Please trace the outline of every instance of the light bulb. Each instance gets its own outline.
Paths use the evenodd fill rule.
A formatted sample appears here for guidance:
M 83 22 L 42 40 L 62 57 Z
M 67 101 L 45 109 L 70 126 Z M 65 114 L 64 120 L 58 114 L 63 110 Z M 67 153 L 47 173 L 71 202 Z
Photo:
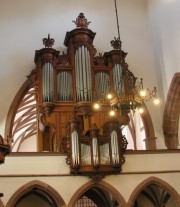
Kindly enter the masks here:
M 143 108 L 139 108 L 138 110 L 141 115 L 144 111 Z
M 95 103 L 94 106 L 95 109 L 99 109 L 100 105 L 97 103 Z
M 154 102 L 155 105 L 158 105 L 160 102 L 161 101 L 157 98 L 155 98 L 153 102 Z
M 146 91 L 145 90 L 141 90 L 140 92 L 140 96 L 143 97 L 147 96 L 146 95 Z
M 107 97 L 109 99 L 113 98 L 112 97 L 112 94 L 108 94 Z
M 110 116 L 114 116 L 115 115 L 115 111 L 113 110 L 112 110 L 108 113 L 110 113 Z

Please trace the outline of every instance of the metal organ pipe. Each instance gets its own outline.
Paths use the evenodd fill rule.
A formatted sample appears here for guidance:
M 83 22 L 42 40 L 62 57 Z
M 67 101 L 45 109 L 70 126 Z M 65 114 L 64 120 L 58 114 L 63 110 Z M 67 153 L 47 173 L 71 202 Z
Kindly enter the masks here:
M 119 64 L 115 64 L 113 67 L 113 77 L 114 89 L 119 96 L 123 95 L 124 90 L 123 87 L 123 81 L 122 72 L 121 65 Z
M 91 164 L 91 150 L 89 145 L 87 144 L 85 144 L 81 143 L 81 163 L 84 164 Z
M 112 160 L 113 164 L 118 164 L 119 162 L 119 153 L 118 142 L 117 133 L 114 129 L 111 133 L 111 144 L 112 156 Z
M 109 164 L 110 162 L 109 146 L 109 143 L 105 143 L 105 144 L 100 145 L 100 156 L 101 164 Z
M 42 84 L 43 100 L 43 102 L 52 102 L 53 100 L 53 85 L 54 87 L 53 78 L 53 67 L 52 63 L 48 62 L 44 63 L 42 70 L 42 79 L 43 77 Z
M 98 99 L 101 95 L 102 94 L 107 94 L 109 90 L 109 76 L 106 72 L 100 71 L 99 73 L 98 71 L 95 75 L 95 79 L 96 91 L 97 97 Z
M 58 100 L 61 101 L 68 101 L 72 100 L 72 77 L 71 72 L 67 71 L 62 71 L 58 73 L 57 78 L 57 88 Z
M 85 46 L 81 46 L 76 50 L 75 57 L 75 66 L 76 84 L 76 93 L 77 101 L 91 101 L 92 99 L 92 86 L 91 73 L 90 60 L 90 56 L 89 51 Z
M 79 163 L 79 146 L 78 135 L 77 131 L 73 131 L 71 134 L 71 138 L 72 152 L 72 159 L 73 165 L 78 165 Z
M 88 68 L 87 73 L 87 84 L 88 92 L 87 90 L 88 94 L 88 99 L 91 100 L 92 100 L 92 79 L 90 78 L 91 76 L 91 70 L 90 61 L 90 57 L 88 49 L 85 47 L 85 53 L 87 58 L 86 59 L 86 68 Z
M 80 84 L 79 81 L 80 83 L 79 78 L 80 80 L 79 74 L 79 70 L 77 69 L 79 66 L 79 61 L 77 53 L 77 52 L 76 50 L 75 59 L 75 68 L 76 72 L 75 76 L 76 80 L 76 93 L 77 101 L 80 101 L 80 89 L 79 86 Z
M 96 137 L 95 136 L 92 140 L 92 144 L 93 158 L 94 165 L 95 165 L 99 164 L 98 153 L 98 142 Z

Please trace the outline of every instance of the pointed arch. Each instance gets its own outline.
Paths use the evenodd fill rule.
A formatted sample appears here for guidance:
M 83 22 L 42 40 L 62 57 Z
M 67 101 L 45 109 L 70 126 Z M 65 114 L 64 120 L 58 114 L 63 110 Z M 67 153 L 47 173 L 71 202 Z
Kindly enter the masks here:
M 14 117 L 15 119 L 16 112 L 21 101 L 29 89 L 30 87 L 30 85 L 27 79 L 23 84 L 14 98 L 9 109 L 6 120 L 5 128 L 5 132 L 4 137 L 7 138 L 9 143 L 13 142 L 12 141 L 11 139 L 12 139 L 11 135 L 12 133 L 13 123 Z
M 91 181 L 87 183 L 80 187 L 72 197 L 68 205 L 69 206 L 74 207 L 75 203 L 80 197 L 82 195 L 88 190 L 92 188 L 99 188 L 103 190 L 105 189 L 114 196 L 114 197 L 121 206 L 126 207 L 127 207 L 126 201 L 125 200 L 121 194 L 120 195 L 119 191 L 114 188 L 114 187 L 107 183 L 103 181 L 97 182 L 95 182 Z
M 18 189 L 11 197 L 7 203 L 6 207 L 13 207 L 20 198 L 27 193 L 34 189 L 38 189 L 43 191 L 47 193 L 53 200 L 56 204 L 58 206 L 62 207 L 66 207 L 66 205 L 64 201 L 57 191 L 55 190 L 49 185 L 41 181 L 37 180 L 33 180 L 33 181 L 27 183 Z
M 144 134 L 145 138 L 143 141 L 145 142 L 145 149 L 148 150 L 152 150 L 156 149 L 156 139 L 154 129 L 153 123 L 149 112 L 147 107 L 145 103 L 144 102 L 142 106 L 143 110 L 143 113 L 140 113 L 136 111 L 136 113 L 138 113 L 141 120 L 142 121 L 145 135 Z M 134 124 L 133 117 L 134 115 L 132 111 L 131 113 L 129 113 L 130 118 L 130 122 L 128 126 L 127 126 L 129 129 L 132 136 L 132 138 L 134 143 L 134 147 L 136 150 L 137 146 L 137 141 L 138 141 L 136 137 L 136 128 Z
M 179 143 L 178 142 L 178 130 L 179 124 L 180 106 L 180 73 L 175 73 L 175 74 L 171 82 L 171 83 L 167 96 L 164 112 L 163 121 L 163 128 L 165 143 L 168 149 L 176 149 Z
M 143 103 L 143 108 L 144 112 L 141 115 L 142 120 L 144 125 L 146 138 L 145 141 L 147 151 L 148 150 L 156 149 L 156 140 L 153 124 L 151 117 L 146 105 L 144 104 Z
M 133 207 L 134 202 L 135 200 L 142 190 L 151 184 L 154 184 L 162 188 L 168 192 L 172 197 L 174 201 L 175 202 L 177 207 L 180 207 L 180 197 L 179 195 L 173 187 L 169 184 L 163 180 L 159 178 L 153 176 L 151 177 L 150 177 L 141 182 L 135 189 L 131 195 L 128 202 L 128 207 Z
M 11 104 L 10 109 L 9 109 L 6 121 L 5 132 L 5 137 L 7 138 L 7 142 L 9 143 L 11 147 L 11 151 L 16 152 L 20 150 L 21 145 L 25 140 L 29 138 L 36 137 L 37 131 L 37 103 L 35 97 L 35 89 L 30 87 L 30 83 L 27 79 L 19 90 Z

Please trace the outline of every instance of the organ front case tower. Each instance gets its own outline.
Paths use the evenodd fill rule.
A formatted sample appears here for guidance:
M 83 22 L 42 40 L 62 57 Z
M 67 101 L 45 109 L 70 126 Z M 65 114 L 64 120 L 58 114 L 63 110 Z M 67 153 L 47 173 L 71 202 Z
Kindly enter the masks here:
M 67 153 L 71 152 L 67 160 L 72 167 L 72 173 L 79 171 L 79 165 L 84 163 L 85 167 L 81 171 L 89 171 L 88 165 L 97 166 L 102 163 L 117 165 L 122 162 L 121 152 L 125 150 L 127 143 L 120 130 L 121 126 L 128 123 L 128 119 L 110 119 L 108 113 L 110 104 L 105 101 L 105 94 L 112 90 L 119 94 L 124 93 L 125 89 L 125 85 L 122 79 L 122 67 L 127 66 L 121 64 L 127 54 L 121 51 L 120 44 L 117 39 L 111 42 L 113 47 L 112 51 L 103 54 L 96 55 L 96 50 L 93 44 L 95 33 L 88 28 L 89 23 L 82 12 L 74 22 L 77 27 L 71 31 L 66 33 L 64 44 L 67 48 L 67 53 L 60 52 L 52 48 L 55 40 L 50 37 L 42 39 L 45 48 L 35 51 L 35 59 L 36 68 L 33 72 L 36 76 L 37 81 L 35 85 L 37 92 L 38 114 L 38 150 L 43 151 Z M 95 100 L 101 100 L 103 104 L 100 111 L 94 111 L 92 105 Z M 103 154 L 105 149 L 107 154 Z M 121 146 L 122 150 L 118 151 Z M 127 109 L 126 114 L 129 112 Z

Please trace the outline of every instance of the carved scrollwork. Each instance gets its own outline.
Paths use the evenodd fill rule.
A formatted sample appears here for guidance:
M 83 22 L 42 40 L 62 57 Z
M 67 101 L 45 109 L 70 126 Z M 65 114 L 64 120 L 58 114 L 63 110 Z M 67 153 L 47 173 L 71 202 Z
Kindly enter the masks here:
M 98 66 L 104 66 L 105 62 L 104 58 L 102 54 L 103 53 L 99 53 L 99 56 L 96 56 L 94 59 L 94 64 Z
M 64 51 L 63 51 L 62 55 L 59 56 L 59 60 L 58 64 L 65 66 L 69 65 L 70 63 L 70 56 L 69 55 L 64 53 Z
M 4 163 L 5 157 L 5 156 L 9 154 L 10 151 L 10 147 L 7 143 L 6 145 L 3 138 L 0 134 L 0 164 Z
M 122 136 L 121 145 L 121 149 L 125 151 L 127 147 L 128 142 L 125 136 L 125 135 Z
M 37 87 L 38 85 L 38 76 L 37 78 L 38 74 L 38 70 L 36 68 L 34 69 L 33 69 L 29 75 L 27 77 L 31 87 Z
M 90 174 L 89 177 L 90 178 L 94 181 L 96 182 L 100 182 L 105 176 L 103 173 L 99 173 L 97 174 Z

